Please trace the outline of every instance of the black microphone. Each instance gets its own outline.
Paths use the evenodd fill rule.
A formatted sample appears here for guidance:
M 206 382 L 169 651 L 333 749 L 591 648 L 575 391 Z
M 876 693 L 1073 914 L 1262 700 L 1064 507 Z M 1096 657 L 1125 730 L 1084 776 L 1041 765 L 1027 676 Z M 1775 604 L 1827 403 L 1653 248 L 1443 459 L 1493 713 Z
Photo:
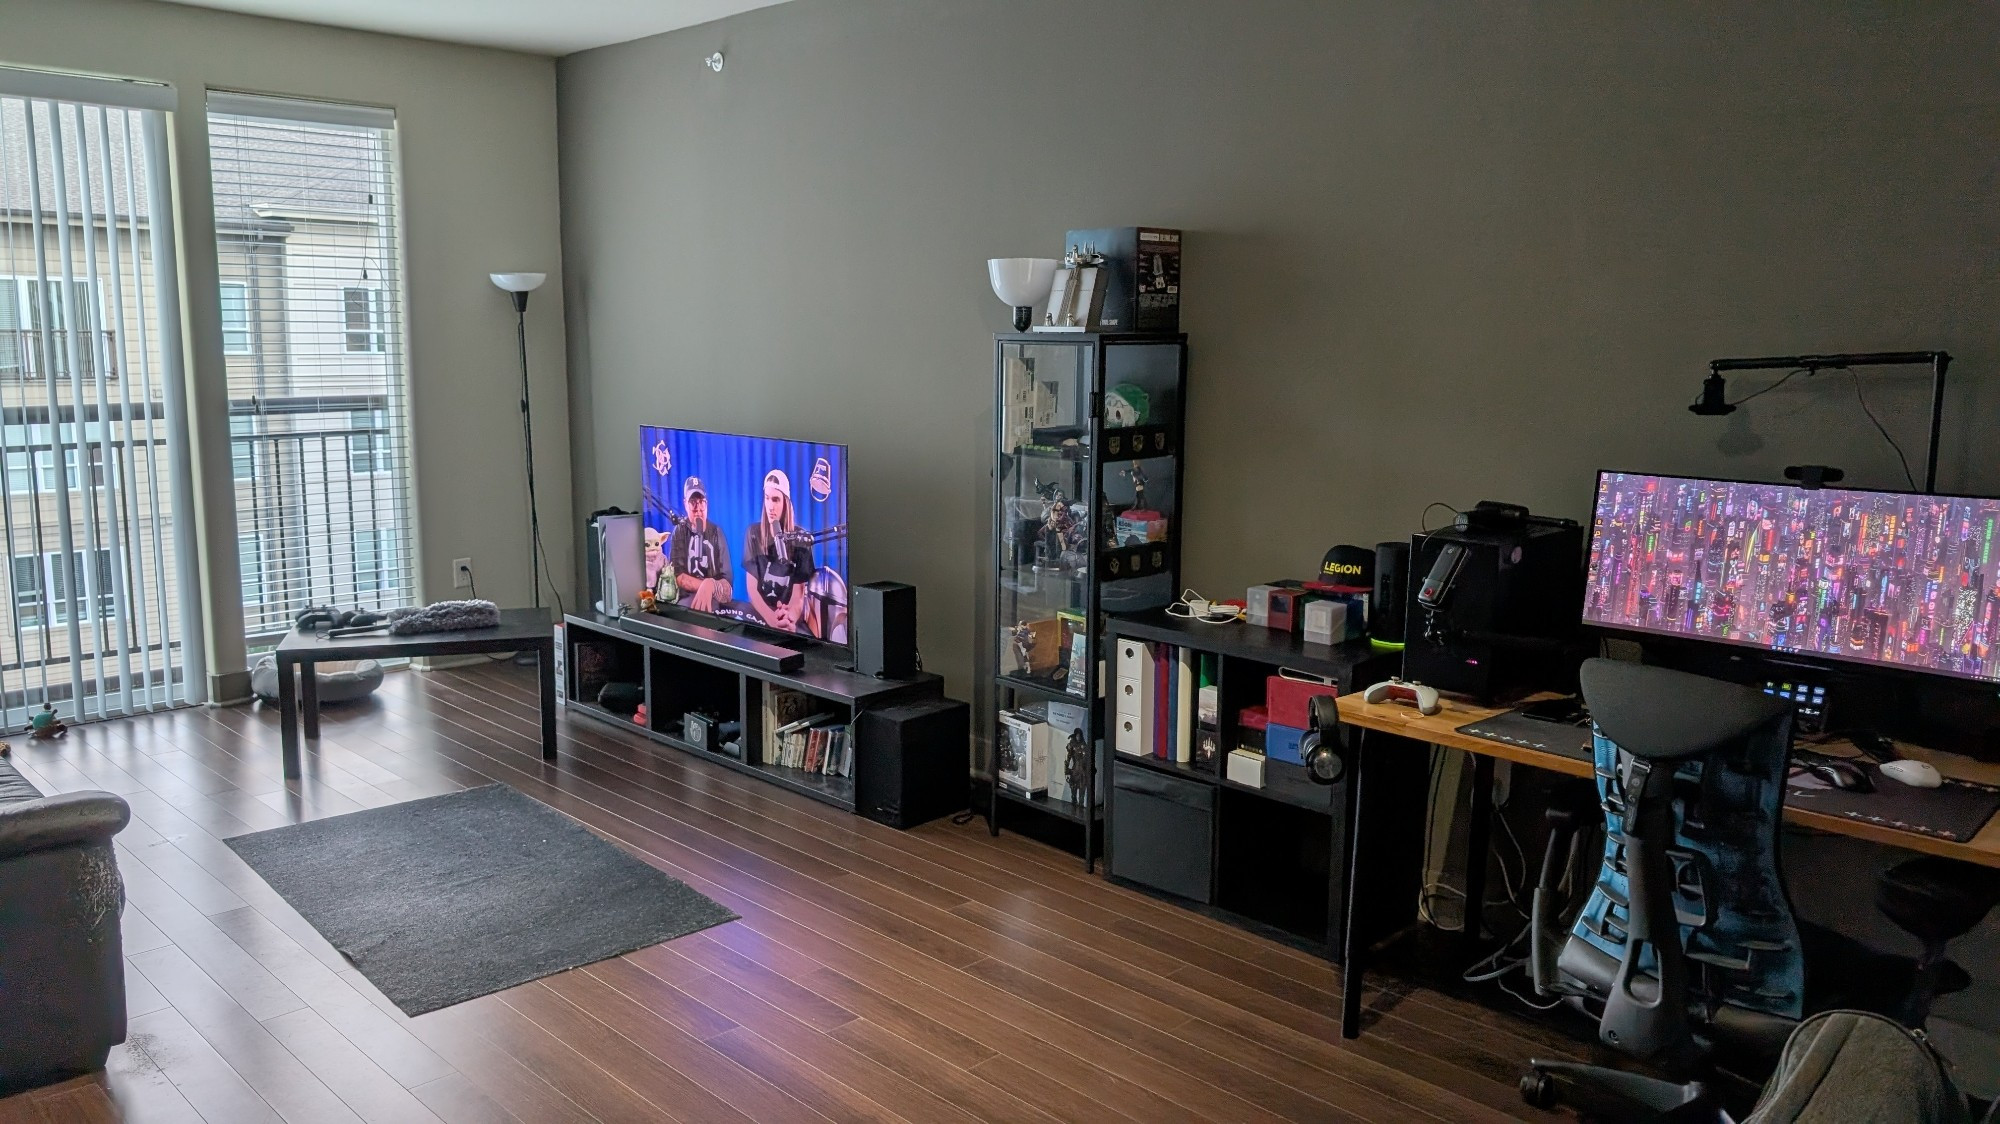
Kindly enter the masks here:
M 1737 406 L 1726 401 L 1726 381 L 1721 374 L 1713 372 L 1704 380 L 1701 399 L 1688 407 L 1691 413 L 1704 416 L 1718 416 L 1730 414 L 1736 410 Z

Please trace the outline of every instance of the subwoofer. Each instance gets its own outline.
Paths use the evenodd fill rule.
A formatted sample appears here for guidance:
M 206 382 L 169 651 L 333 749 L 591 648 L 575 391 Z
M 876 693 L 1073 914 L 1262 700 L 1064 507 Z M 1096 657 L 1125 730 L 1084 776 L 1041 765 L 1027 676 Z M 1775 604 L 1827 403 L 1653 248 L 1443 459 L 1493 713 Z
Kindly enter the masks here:
M 856 719 L 855 801 L 857 813 L 897 828 L 907 828 L 964 810 L 969 804 L 970 747 L 969 707 L 965 702 L 932 697 L 863 711 Z

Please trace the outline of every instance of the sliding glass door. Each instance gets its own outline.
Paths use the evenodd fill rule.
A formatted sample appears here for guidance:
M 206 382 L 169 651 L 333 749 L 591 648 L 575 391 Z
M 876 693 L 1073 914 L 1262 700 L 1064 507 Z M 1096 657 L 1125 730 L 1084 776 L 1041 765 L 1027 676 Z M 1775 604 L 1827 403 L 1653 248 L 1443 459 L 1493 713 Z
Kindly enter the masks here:
M 193 575 L 192 494 L 180 342 L 180 311 L 163 107 L 172 103 L 170 89 L 0 69 L 0 443 L 6 486 L 0 529 L 7 541 L 9 594 L 0 644 L 0 725 L 15 729 L 46 704 L 71 719 L 102 718 L 197 701 L 203 692 L 201 620 Z

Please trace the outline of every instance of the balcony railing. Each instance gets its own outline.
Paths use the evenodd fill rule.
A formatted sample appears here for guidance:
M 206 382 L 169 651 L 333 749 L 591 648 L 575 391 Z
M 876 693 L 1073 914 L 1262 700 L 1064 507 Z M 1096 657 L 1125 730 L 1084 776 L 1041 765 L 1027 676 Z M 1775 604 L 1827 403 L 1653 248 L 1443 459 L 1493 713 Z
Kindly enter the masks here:
M 254 646 L 280 639 L 301 611 L 316 605 L 385 609 L 405 605 L 415 596 L 410 558 L 408 464 L 387 398 L 379 395 L 236 400 L 230 410 L 232 469 L 235 478 L 246 639 Z

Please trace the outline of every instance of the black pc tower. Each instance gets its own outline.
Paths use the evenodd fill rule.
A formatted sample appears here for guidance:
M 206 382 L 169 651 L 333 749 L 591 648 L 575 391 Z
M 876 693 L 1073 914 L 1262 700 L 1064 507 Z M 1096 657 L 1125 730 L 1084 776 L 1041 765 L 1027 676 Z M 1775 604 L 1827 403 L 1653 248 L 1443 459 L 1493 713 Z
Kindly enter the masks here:
M 1586 562 L 1583 529 L 1573 521 L 1531 516 L 1524 509 L 1482 504 L 1452 527 L 1413 536 L 1406 603 L 1403 678 L 1488 704 L 1541 690 L 1574 690 L 1576 670 L 1585 655 L 1581 614 Z

